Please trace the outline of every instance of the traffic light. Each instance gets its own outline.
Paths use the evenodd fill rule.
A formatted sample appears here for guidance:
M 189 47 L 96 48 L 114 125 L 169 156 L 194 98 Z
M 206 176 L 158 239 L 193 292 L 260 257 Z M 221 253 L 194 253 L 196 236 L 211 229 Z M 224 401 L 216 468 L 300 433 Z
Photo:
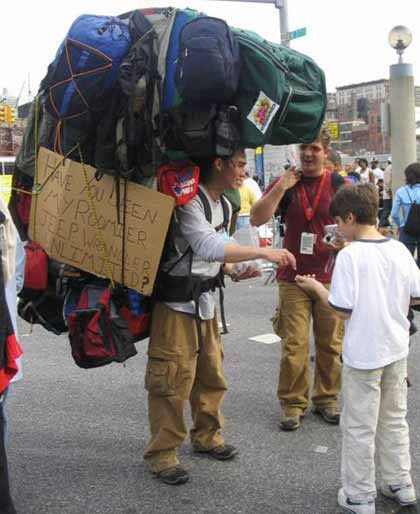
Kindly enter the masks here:
M 14 113 L 15 115 L 14 110 L 11 106 L 7 106 L 7 108 L 6 119 L 7 123 L 13 123 L 15 120 Z
M 7 111 L 6 107 L 8 106 L 0 105 L 0 122 L 6 122 Z

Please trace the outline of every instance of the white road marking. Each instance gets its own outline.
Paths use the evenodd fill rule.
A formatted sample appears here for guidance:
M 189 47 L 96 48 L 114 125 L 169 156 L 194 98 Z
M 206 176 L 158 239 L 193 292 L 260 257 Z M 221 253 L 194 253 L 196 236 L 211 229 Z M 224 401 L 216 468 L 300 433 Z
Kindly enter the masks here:
M 276 334 L 270 333 L 269 334 L 265 334 L 249 338 L 250 341 L 252 341 L 265 344 L 274 344 L 279 342 L 282 340 Z

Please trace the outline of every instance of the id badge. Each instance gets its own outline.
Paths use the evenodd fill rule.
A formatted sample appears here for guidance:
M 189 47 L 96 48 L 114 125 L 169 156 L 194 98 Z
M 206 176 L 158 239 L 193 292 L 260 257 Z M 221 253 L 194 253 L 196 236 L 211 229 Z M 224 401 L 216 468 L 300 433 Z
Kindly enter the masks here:
M 300 253 L 304 255 L 313 255 L 314 251 L 314 248 L 316 240 L 316 234 L 304 232 L 301 234 L 300 249 Z

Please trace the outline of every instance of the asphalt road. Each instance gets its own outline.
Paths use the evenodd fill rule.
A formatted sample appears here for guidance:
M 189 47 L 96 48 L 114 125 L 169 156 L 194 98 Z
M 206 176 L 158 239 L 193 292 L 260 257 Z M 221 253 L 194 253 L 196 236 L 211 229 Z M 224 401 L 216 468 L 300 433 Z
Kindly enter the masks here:
M 229 286 L 226 295 L 226 308 L 230 334 L 224 336 L 225 369 L 230 387 L 223 408 L 226 419 L 225 439 L 240 448 L 240 456 L 232 462 L 221 463 L 193 454 L 187 440 L 180 451 L 181 462 L 190 470 L 191 481 L 182 487 L 171 487 L 160 483 L 147 472 L 141 455 L 148 438 L 146 396 L 143 386 L 146 357 L 146 343 L 138 343 L 138 355 L 123 365 L 111 365 L 95 370 L 81 370 L 72 362 L 67 336 L 55 337 L 38 327 L 29 335 L 22 337 L 25 354 L 24 380 L 12 386 L 9 401 L 10 430 L 9 457 L 13 495 L 19 514 L 150 514 L 155 513 L 196 514 L 337 514 L 336 496 L 339 485 L 340 432 L 338 427 L 329 426 L 311 414 L 307 415 L 301 429 L 292 433 L 280 432 L 277 426 L 279 408 L 276 393 L 280 345 L 251 342 L 249 337 L 272 332 L 269 320 L 277 298 L 276 285 L 264 286 L 260 279 L 250 282 Z M 413 385 L 409 393 L 409 409 L 414 479 L 420 487 L 420 363 L 420 338 L 415 336 L 410 359 L 410 377 Z M 377 513 L 418 512 L 414 509 L 399 510 L 395 503 L 377 500 Z M 29 326 L 21 322 L 20 334 L 28 334 Z

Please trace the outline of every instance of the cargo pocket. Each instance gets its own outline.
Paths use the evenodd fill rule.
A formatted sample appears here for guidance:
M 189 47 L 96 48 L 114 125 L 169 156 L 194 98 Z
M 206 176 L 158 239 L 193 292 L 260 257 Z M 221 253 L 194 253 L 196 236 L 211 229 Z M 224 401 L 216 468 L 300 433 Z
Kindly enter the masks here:
M 151 393 L 158 396 L 170 396 L 176 394 L 176 379 L 177 365 L 175 362 L 152 358 L 149 357 L 146 370 L 145 383 L 145 389 Z

